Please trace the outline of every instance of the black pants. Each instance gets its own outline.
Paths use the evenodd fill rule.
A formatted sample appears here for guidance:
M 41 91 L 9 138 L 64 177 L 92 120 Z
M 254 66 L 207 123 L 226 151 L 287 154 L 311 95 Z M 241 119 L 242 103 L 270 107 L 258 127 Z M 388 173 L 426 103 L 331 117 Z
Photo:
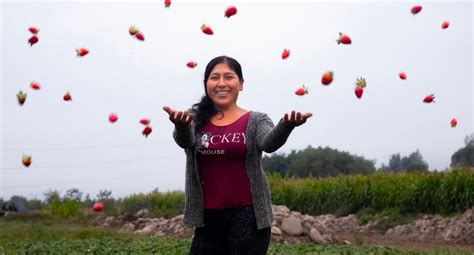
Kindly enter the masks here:
M 224 209 L 216 209 L 211 210 L 205 209 L 204 214 L 204 222 L 205 226 L 196 228 L 190 251 L 190 255 L 244 255 L 266 255 L 271 237 L 271 231 L 270 227 L 259 230 L 257 228 L 253 205 L 243 207 Z

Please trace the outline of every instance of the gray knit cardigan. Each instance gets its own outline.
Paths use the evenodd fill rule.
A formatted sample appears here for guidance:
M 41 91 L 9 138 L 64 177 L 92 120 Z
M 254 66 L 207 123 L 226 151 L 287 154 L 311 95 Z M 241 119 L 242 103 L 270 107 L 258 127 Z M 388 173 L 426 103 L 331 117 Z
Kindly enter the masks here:
M 258 229 L 270 227 L 273 221 L 270 190 L 267 180 L 261 165 L 262 151 L 270 153 L 275 151 L 285 144 L 287 139 L 294 128 L 282 126 L 281 121 L 275 126 L 267 114 L 258 112 L 251 111 L 247 126 L 246 135 L 247 156 L 246 157 L 246 169 L 249 179 L 255 215 Z M 186 156 L 185 197 L 184 224 L 189 227 L 200 227 L 204 226 L 204 208 L 203 193 L 197 165 L 197 152 L 200 146 L 200 134 L 196 134 L 193 121 L 190 128 L 186 130 L 174 129 L 173 133 L 173 137 L 178 145 L 185 150 Z

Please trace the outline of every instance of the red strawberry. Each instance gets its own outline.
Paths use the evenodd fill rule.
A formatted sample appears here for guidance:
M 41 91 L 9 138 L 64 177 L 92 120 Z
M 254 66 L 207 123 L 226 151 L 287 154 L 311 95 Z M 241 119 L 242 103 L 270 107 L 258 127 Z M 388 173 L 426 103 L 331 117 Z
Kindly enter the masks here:
M 114 123 L 118 120 L 118 115 L 115 113 L 111 113 L 109 116 L 109 122 Z
M 28 29 L 31 33 L 36 34 L 39 32 L 39 29 L 35 27 L 31 26 L 33 27 L 29 27 L 29 29 Z
M 35 34 L 33 35 L 29 38 L 28 42 L 30 45 L 31 46 L 32 46 L 38 42 L 39 40 L 38 36 Z
M 150 126 L 146 126 L 142 132 L 143 135 L 145 135 L 146 139 L 151 132 L 152 132 L 152 128 Z
M 212 35 L 213 33 L 212 29 L 207 25 L 205 24 L 204 23 L 201 27 L 202 32 L 209 35 Z
M 417 6 L 413 6 L 411 9 L 411 13 L 414 15 L 418 14 L 422 9 L 422 6 L 420 5 L 415 5 Z
M 171 3 L 171 0 L 165 0 L 164 3 L 165 7 L 170 7 Z
M 403 80 L 406 80 L 407 79 L 407 75 L 403 72 L 400 72 L 399 74 L 399 78 Z
M 31 156 L 27 155 L 23 155 L 22 160 L 22 162 L 25 167 L 29 167 L 31 164 L 32 163 Z
M 35 90 L 39 90 L 41 87 L 39 83 L 34 81 L 30 83 L 30 87 Z
M 25 102 L 27 97 L 27 94 L 20 90 L 18 94 L 17 95 L 18 101 L 21 107 Z
M 104 210 L 104 206 L 102 202 L 96 202 L 95 204 L 94 202 L 93 208 L 92 208 L 94 212 L 102 212 Z
M 136 34 L 136 33 L 140 31 L 134 26 L 130 26 L 129 31 L 130 35 L 132 35 L 132 36 Z
M 351 38 L 347 35 L 340 33 L 339 34 L 339 38 L 337 39 L 337 43 L 339 44 L 343 43 L 341 44 L 351 44 Z
M 149 125 L 150 121 L 150 119 L 149 119 L 144 118 L 140 120 L 140 123 L 144 125 Z
M 435 96 L 433 95 L 435 94 L 431 94 L 427 96 L 423 99 L 424 104 L 425 103 L 432 103 L 432 102 L 434 103 Z
M 237 13 L 237 8 L 234 6 L 230 6 L 226 9 L 225 13 L 225 17 L 229 18 Z
M 89 52 L 89 50 L 85 48 L 78 48 L 77 50 L 76 48 L 77 55 L 78 57 L 82 57 L 88 54 Z
M 457 126 L 457 122 L 456 118 L 454 118 L 451 120 L 451 124 L 452 128 L 456 127 Z
M 197 66 L 197 62 L 193 61 L 188 62 L 186 65 L 188 66 L 186 67 L 193 68 Z
M 363 91 L 363 87 L 357 86 L 356 86 L 354 90 L 356 97 L 360 99 L 362 97 Z
M 324 73 L 322 77 L 321 82 L 324 85 L 328 85 L 333 81 L 333 77 L 334 75 L 332 71 L 328 71 Z
M 306 86 L 304 85 L 300 87 L 295 91 L 295 94 L 299 96 L 304 96 L 302 95 L 308 94 L 308 90 Z
M 449 26 L 449 22 L 448 21 L 444 21 L 441 26 L 443 30 L 444 29 L 447 29 Z
M 138 40 L 143 41 L 145 40 L 144 36 L 142 32 L 138 31 L 136 34 L 135 32 L 135 36 Z
M 288 49 L 284 49 L 281 55 L 281 58 L 284 59 L 288 58 L 290 54 L 290 50 Z
M 66 101 L 72 101 L 72 97 L 68 91 L 63 97 L 63 100 Z

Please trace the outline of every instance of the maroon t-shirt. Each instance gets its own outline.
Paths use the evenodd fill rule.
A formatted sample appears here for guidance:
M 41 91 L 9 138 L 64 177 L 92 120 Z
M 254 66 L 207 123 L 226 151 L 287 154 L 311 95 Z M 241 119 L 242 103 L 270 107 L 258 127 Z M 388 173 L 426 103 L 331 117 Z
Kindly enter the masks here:
M 246 129 L 250 114 L 247 112 L 232 124 L 221 126 L 217 126 L 208 121 L 201 127 L 202 137 L 200 142 L 202 146 L 198 151 L 197 156 L 197 161 L 201 182 L 204 194 L 204 208 L 209 209 L 216 209 L 229 208 L 249 205 L 253 203 L 251 193 L 249 180 L 247 175 L 245 163 L 247 150 L 246 143 Z

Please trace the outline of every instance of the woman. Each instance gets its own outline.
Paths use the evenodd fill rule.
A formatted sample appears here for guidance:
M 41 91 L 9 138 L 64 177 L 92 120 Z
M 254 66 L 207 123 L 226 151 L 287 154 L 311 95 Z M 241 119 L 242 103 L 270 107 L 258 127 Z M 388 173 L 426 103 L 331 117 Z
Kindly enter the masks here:
M 211 60 L 206 67 L 204 78 L 204 95 L 199 103 L 194 104 L 190 111 L 179 111 L 164 105 L 163 109 L 169 114 L 169 118 L 175 126 L 173 136 L 177 144 L 186 151 L 186 173 L 184 223 L 190 227 L 195 227 L 195 232 L 189 254 L 247 254 L 255 255 L 266 254 L 271 238 L 272 211 L 269 187 L 261 165 L 262 152 L 274 152 L 283 145 L 294 128 L 304 123 L 312 114 L 292 111 L 291 114 L 286 113 L 275 126 L 267 114 L 247 110 L 237 105 L 238 93 L 243 90 L 244 81 L 240 64 L 235 59 L 225 56 L 220 56 Z

